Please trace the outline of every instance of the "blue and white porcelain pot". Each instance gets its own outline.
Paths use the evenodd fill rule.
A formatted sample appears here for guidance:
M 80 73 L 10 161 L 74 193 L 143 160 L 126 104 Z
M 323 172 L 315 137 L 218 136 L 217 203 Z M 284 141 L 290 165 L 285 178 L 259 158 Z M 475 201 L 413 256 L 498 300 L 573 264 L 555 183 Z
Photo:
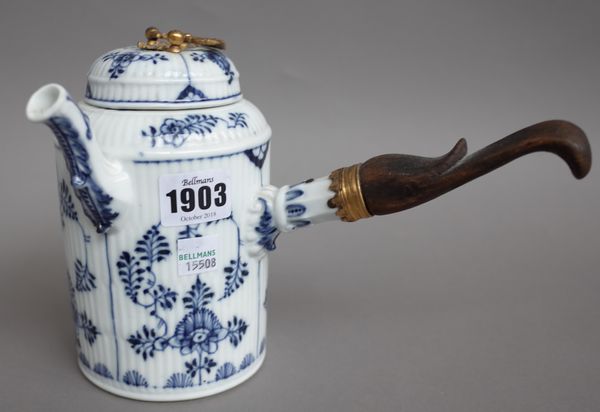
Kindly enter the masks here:
M 238 70 L 220 49 L 223 44 L 213 39 L 200 39 L 174 31 L 167 35 L 150 28 L 147 43 L 112 51 L 95 60 L 89 72 L 84 102 L 76 103 L 61 85 L 48 84 L 33 94 L 26 108 L 29 120 L 45 123 L 54 131 L 61 221 L 64 232 L 68 282 L 76 332 L 79 365 L 85 376 L 101 388 L 134 399 L 165 401 L 197 398 L 221 392 L 246 380 L 256 372 L 265 358 L 266 311 L 265 302 L 268 268 L 266 253 L 274 249 L 278 234 L 328 220 L 352 221 L 368 216 L 399 211 L 431 199 L 518 156 L 536 150 L 550 150 L 562 155 L 579 178 L 589 171 L 590 154 L 585 136 L 576 126 L 565 122 L 546 122 L 507 137 L 495 150 L 504 150 L 499 159 L 475 155 L 461 162 L 467 148 L 462 140 L 448 155 L 433 159 L 391 154 L 333 172 L 330 176 L 278 188 L 269 185 L 271 130 L 261 112 L 241 95 Z M 531 142 L 541 136 L 550 138 L 532 149 Z

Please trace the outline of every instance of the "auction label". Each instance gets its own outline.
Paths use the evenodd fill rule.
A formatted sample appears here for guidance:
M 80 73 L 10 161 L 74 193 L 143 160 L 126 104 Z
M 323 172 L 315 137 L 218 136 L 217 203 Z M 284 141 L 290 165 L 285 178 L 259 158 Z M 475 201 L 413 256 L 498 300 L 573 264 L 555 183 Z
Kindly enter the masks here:
M 180 276 L 196 274 L 215 270 L 218 266 L 218 254 L 217 250 L 218 244 L 218 236 L 217 235 L 206 236 L 177 240 L 177 251 L 178 273 Z
M 210 222 L 231 216 L 230 185 L 230 175 L 223 170 L 206 170 L 202 171 L 160 176 L 159 181 L 161 223 L 165 226 L 178 226 Z

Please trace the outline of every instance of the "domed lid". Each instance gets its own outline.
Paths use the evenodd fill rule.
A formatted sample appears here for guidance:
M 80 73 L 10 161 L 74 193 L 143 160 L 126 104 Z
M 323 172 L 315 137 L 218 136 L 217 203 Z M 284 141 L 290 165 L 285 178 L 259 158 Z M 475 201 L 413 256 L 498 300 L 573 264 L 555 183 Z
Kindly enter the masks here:
M 154 28 L 148 28 L 146 32 L 147 42 L 141 42 L 136 46 L 116 49 L 98 58 L 93 64 L 89 72 L 85 96 L 85 101 L 92 105 L 109 108 L 126 109 L 168 109 L 201 108 L 225 105 L 241 99 L 238 72 L 232 62 L 220 49 L 224 49 L 224 43 L 217 39 L 195 37 L 174 30 L 164 35 Z

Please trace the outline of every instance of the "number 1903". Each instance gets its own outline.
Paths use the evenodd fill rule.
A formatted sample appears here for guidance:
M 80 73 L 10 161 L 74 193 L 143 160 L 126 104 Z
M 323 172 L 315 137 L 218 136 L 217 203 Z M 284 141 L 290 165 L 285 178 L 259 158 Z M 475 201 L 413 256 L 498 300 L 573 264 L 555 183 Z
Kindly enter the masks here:
M 180 211 L 185 212 L 191 212 L 198 208 L 201 210 L 209 209 L 212 205 L 219 207 L 223 206 L 227 203 L 226 184 L 224 183 L 217 183 L 212 190 L 209 185 L 201 186 L 196 190 L 191 188 L 184 188 L 178 192 L 175 188 L 166 194 L 170 201 L 170 212 L 174 214 Z

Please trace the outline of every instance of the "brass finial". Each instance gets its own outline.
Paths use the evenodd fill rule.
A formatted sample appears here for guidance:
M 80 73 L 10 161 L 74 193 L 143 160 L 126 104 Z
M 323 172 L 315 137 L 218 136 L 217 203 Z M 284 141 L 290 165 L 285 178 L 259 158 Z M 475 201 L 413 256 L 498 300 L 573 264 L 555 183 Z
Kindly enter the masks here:
M 206 38 L 194 36 L 188 33 L 184 33 L 178 30 L 172 30 L 167 33 L 162 33 L 155 27 L 148 27 L 145 32 L 146 42 L 139 41 L 137 45 L 140 49 L 166 51 L 178 53 L 185 49 L 191 45 L 212 47 L 219 49 L 225 49 L 225 42 L 222 40 L 214 38 Z

